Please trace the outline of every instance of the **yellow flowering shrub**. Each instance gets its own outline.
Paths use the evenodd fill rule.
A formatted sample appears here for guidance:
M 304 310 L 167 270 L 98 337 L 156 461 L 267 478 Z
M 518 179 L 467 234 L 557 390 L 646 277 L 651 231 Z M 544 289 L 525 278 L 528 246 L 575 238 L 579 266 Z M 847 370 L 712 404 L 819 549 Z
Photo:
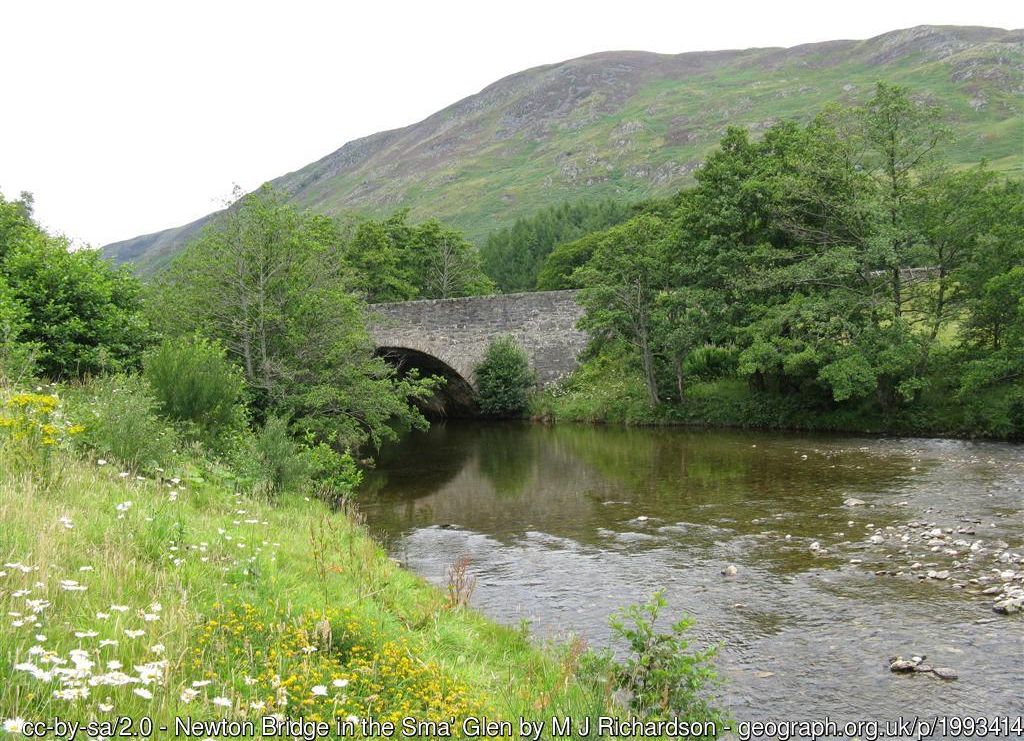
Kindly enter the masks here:
M 370 717 L 398 722 L 405 717 L 439 721 L 480 715 L 483 711 L 483 699 L 462 682 L 450 677 L 439 665 L 421 660 L 408 640 L 389 640 L 348 609 L 309 613 L 289 620 L 268 619 L 249 603 L 218 607 L 218 611 L 205 622 L 192 653 L 192 671 L 209 679 L 236 676 L 232 706 L 237 713 L 263 715 L 273 713 L 316 720 Z
M 80 433 L 83 427 L 69 423 L 61 413 L 59 399 L 51 394 L 24 392 L 10 395 L 0 401 L 0 432 L 6 439 L 33 449 L 41 447 L 48 448 L 56 447 L 67 440 L 70 436 Z

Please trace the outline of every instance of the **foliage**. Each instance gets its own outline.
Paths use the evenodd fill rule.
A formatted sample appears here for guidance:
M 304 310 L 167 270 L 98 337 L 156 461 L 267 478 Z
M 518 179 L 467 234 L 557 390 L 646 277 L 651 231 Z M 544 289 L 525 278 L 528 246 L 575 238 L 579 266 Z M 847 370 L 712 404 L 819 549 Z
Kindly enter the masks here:
M 234 454 L 234 464 L 244 480 L 257 493 L 264 496 L 272 496 L 288 491 L 296 491 L 310 479 L 310 461 L 302 444 L 291 435 L 287 418 L 271 415 L 260 429 L 243 435 L 239 438 Z
M 485 294 L 493 291 L 493 285 L 482 270 L 479 252 L 458 231 L 433 220 L 414 225 L 407 224 L 407 211 L 402 210 L 383 220 L 364 220 L 359 223 L 345 245 L 343 255 L 349 269 L 349 282 L 353 290 L 370 303 L 401 301 L 417 298 L 447 298 Z
M 226 431 L 237 427 L 244 422 L 244 410 L 240 405 L 244 384 L 241 371 L 226 358 L 225 351 L 217 342 L 208 340 L 198 334 L 175 339 L 167 339 L 146 354 L 143 361 L 143 375 L 152 388 L 161 405 L 161 412 L 169 418 L 187 425 L 192 435 L 207 442 L 213 442 Z
M 596 670 L 610 673 L 616 686 L 629 697 L 630 710 L 642 719 L 684 718 L 691 722 L 714 722 L 719 728 L 724 724 L 724 716 L 711 704 L 709 693 L 718 680 L 713 664 L 716 649 L 712 647 L 701 650 L 692 649 L 686 634 L 693 624 L 692 618 L 684 617 L 670 626 L 669 632 L 657 632 L 657 624 L 660 613 L 667 603 L 662 592 L 656 592 L 646 604 L 630 606 L 614 614 L 610 620 L 613 634 L 626 642 L 630 653 L 624 661 L 615 661 L 611 653 L 599 654 L 592 659 Z
M 177 441 L 177 434 L 172 425 L 160 416 L 160 403 L 149 385 L 139 375 L 115 374 L 96 378 L 69 390 L 67 396 L 68 414 L 74 422 L 82 427 L 82 432 L 74 440 L 76 446 L 88 450 L 98 458 L 117 461 L 132 470 L 150 471 L 169 466 L 173 462 Z
M 36 392 L 19 391 L 13 388 L 6 391 L 0 389 L 0 453 L 11 460 L 12 473 L 16 470 L 48 470 L 54 450 L 68 446 L 73 437 L 81 433 L 83 427 L 73 424 L 67 417 L 57 396 L 52 393 L 43 393 L 42 387 Z
M 338 504 L 354 495 L 362 481 L 364 475 L 349 452 L 340 453 L 322 442 L 310 446 L 306 452 L 309 475 L 315 486 L 319 496 L 326 501 Z
M 475 369 L 475 374 L 480 410 L 485 415 L 499 417 L 511 417 L 522 416 L 528 409 L 530 389 L 536 384 L 527 355 L 511 336 L 502 336 L 492 341 L 482 361 Z
M 7 202 L 0 197 L 0 329 L 6 338 L 32 344 L 39 369 L 50 378 L 71 378 L 104 371 L 117 371 L 134 368 L 151 337 L 141 310 L 140 284 L 125 268 L 116 269 L 93 250 L 71 250 L 65 239 L 48 236 L 31 218 L 31 210 L 22 202 Z
M 561 383 L 548 387 L 533 402 L 532 417 L 551 422 L 559 421 L 610 422 L 625 424 L 649 424 L 657 419 L 650 405 L 642 373 L 631 347 L 623 343 L 610 342 L 603 345 L 568 378 Z
M 150 302 L 168 337 L 180 337 L 199 332 L 223 344 L 229 360 L 241 367 L 257 419 L 272 414 L 291 417 L 296 428 L 314 433 L 317 438 L 342 449 L 393 437 L 392 420 L 420 426 L 424 420 L 411 402 L 433 392 L 433 379 L 400 378 L 384 360 L 373 356 L 374 347 L 366 330 L 363 304 L 350 293 L 352 279 L 337 225 L 329 219 L 299 211 L 283 202 L 282 195 L 266 188 L 242 199 L 186 249 L 159 280 Z
M 633 345 L 639 356 L 650 403 L 655 406 L 660 402 L 656 376 L 653 319 L 654 303 L 665 279 L 663 246 L 660 240 L 661 220 L 652 215 L 641 215 L 605 233 L 587 264 L 578 270 L 578 281 L 585 286 L 578 299 L 588 312 L 580 326 L 598 335 L 605 335 Z
M 0 381 L 12 384 L 26 380 L 34 374 L 36 357 L 39 350 L 38 344 L 23 341 L 21 336 L 26 325 L 27 308 L 16 299 L 2 274 L 0 274 Z
M 485 270 L 503 292 L 528 291 L 540 287 L 539 274 L 547 258 L 558 245 L 574 241 L 586 234 L 603 230 L 625 220 L 631 213 L 631 207 L 611 199 L 574 203 L 566 203 L 541 210 L 531 216 L 518 219 L 510 226 L 491 233 L 481 249 Z
M 805 412 L 838 414 L 866 405 L 887 416 L 920 403 L 930 387 L 947 388 L 948 373 L 955 373 L 953 392 L 1016 382 L 1024 373 L 1024 358 L 1020 351 L 1024 213 L 1019 183 L 1006 183 L 983 166 L 959 173 L 945 168 L 940 151 L 946 133 L 938 112 L 900 87 L 880 84 L 865 105 L 849 109 L 829 109 L 805 126 L 783 121 L 755 142 L 745 130 L 730 129 L 696 176 L 696 187 L 682 191 L 666 209 L 641 213 L 623 224 L 585 238 L 567 252 L 563 267 L 585 259 L 570 277 L 587 312 L 582 324 L 601 342 L 611 338 L 630 347 L 645 383 L 649 407 L 690 405 L 692 384 L 739 377 L 756 393 L 794 397 Z M 991 420 L 965 423 L 969 428 L 1007 429 Z M 954 341 L 958 362 L 938 368 Z

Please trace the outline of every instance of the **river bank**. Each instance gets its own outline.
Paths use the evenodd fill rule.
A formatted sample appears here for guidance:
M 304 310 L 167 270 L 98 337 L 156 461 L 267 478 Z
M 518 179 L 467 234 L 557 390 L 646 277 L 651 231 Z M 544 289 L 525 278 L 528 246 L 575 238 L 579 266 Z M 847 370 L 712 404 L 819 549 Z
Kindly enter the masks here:
M 1024 439 L 1024 387 L 1010 384 L 979 390 L 964 400 L 938 378 L 914 403 L 884 410 L 872 400 L 846 404 L 828 404 L 811 401 L 805 396 L 753 391 L 743 379 L 696 381 L 688 387 L 684 402 L 652 407 L 647 399 L 641 378 L 613 361 L 601 358 L 586 364 L 562 384 L 543 391 L 533 399 L 530 418 L 546 423 L 571 422 L 622 424 L 633 426 L 666 426 L 841 433 L 1018 441 Z
M 183 459 L 178 469 L 143 477 L 103 459 L 84 459 L 55 450 L 32 463 L 0 451 L 0 612 L 5 615 L 0 631 L 0 720 L 60 718 L 85 722 L 132 718 L 131 730 L 145 732 L 140 721 L 171 727 L 176 717 L 244 719 L 279 713 L 311 719 L 354 718 L 441 720 L 456 717 L 585 714 L 602 710 L 573 675 L 571 661 L 531 643 L 525 632 L 495 624 L 476 611 L 450 602 L 443 592 L 395 564 L 367 534 L 353 508 L 338 511 L 313 498 L 290 494 L 272 502 L 238 493 L 215 464 Z

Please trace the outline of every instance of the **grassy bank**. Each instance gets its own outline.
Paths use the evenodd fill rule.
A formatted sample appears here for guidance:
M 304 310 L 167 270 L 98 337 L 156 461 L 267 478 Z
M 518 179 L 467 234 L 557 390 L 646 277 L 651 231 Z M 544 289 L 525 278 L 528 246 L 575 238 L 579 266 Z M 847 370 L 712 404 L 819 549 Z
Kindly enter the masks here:
M 251 718 L 277 713 L 310 718 L 443 718 L 479 715 L 507 718 L 589 714 L 604 702 L 575 679 L 575 653 L 545 653 L 532 646 L 525 632 L 497 626 L 391 562 L 349 511 L 336 511 L 302 494 L 285 495 L 273 502 L 234 491 L 214 465 L 184 460 L 179 469 L 142 477 L 108 462 L 57 450 L 28 458 L 9 445 L 0 454 L 0 610 L 4 615 L 0 638 L 0 720 L 61 718 L 83 721 L 149 717 L 159 729 L 177 716 Z
M 978 390 L 967 399 L 961 398 L 950 378 L 936 373 L 915 403 L 884 410 L 872 399 L 840 404 L 811 399 L 806 395 L 786 395 L 769 391 L 754 391 L 744 379 L 731 378 L 692 382 L 682 403 L 669 403 L 656 408 L 649 405 L 640 372 L 624 358 L 613 354 L 597 356 L 584 364 L 562 385 L 545 391 L 533 400 L 532 415 L 541 420 L 638 425 L 683 425 L 739 428 L 999 439 L 1020 439 L 1024 432 L 1024 388 L 1010 383 Z

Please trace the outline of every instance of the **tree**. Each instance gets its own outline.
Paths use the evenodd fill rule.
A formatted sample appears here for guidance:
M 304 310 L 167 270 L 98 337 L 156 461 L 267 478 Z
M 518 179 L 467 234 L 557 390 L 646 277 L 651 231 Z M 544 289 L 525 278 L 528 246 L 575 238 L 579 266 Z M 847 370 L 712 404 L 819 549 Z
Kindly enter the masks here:
M 901 269 L 909 263 L 910 251 L 914 245 L 913 225 L 908 212 L 915 197 L 915 190 L 928 181 L 929 169 L 937 164 L 938 147 L 946 135 L 938 108 L 911 100 L 907 88 L 878 82 L 874 96 L 863 107 L 855 111 L 858 125 L 855 132 L 855 145 L 862 145 L 861 163 L 876 185 L 875 195 L 881 217 L 875 231 L 876 255 L 890 275 L 892 308 L 895 317 L 901 317 L 907 298 L 904 294 Z
M 413 227 L 411 231 L 410 242 L 406 249 L 410 254 L 408 258 L 415 270 L 413 282 L 417 289 L 417 298 L 448 298 L 486 294 L 493 292 L 494 284 L 483 272 L 480 255 L 461 233 L 434 220 L 429 220 Z
M 631 206 L 609 199 L 568 203 L 549 207 L 527 217 L 517 219 L 512 225 L 493 232 L 489 235 L 481 251 L 486 272 L 504 292 L 529 291 L 539 287 L 538 280 L 539 274 L 547 258 L 558 245 L 574 241 L 589 233 L 600 231 L 629 219 L 634 210 Z
M 415 273 L 411 270 L 408 248 L 411 237 L 411 230 L 405 222 L 407 211 L 400 211 L 383 221 L 365 220 L 356 227 L 355 232 L 344 248 L 343 257 L 349 269 L 347 276 L 348 285 L 368 303 L 403 301 L 415 298 L 418 292 Z
M 661 240 L 663 224 L 656 216 L 642 215 L 607 231 L 588 263 L 574 274 L 583 286 L 579 300 L 587 312 L 580 326 L 596 334 L 620 339 L 635 347 L 639 355 L 649 399 L 653 406 L 660 403 L 655 363 L 654 307 L 658 292 L 666 286 L 667 273 L 664 247 Z
M 502 336 L 493 341 L 488 348 L 483 361 L 475 368 L 475 376 L 478 393 L 479 405 L 482 413 L 489 416 L 512 417 L 522 416 L 528 408 L 530 390 L 536 381 L 530 369 L 527 355 L 511 336 Z
M 353 279 L 335 222 L 298 210 L 267 186 L 245 197 L 185 249 L 158 282 L 151 306 L 163 318 L 163 330 L 174 337 L 198 332 L 221 342 L 232 360 L 241 366 L 258 418 L 274 414 L 292 419 L 294 426 L 341 448 L 395 437 L 389 422 L 396 417 L 414 425 L 425 423 L 410 401 L 431 395 L 436 382 L 413 377 L 397 378 L 393 369 L 373 354 L 374 347 L 366 331 L 363 304 L 350 291 Z
M 22 307 L 18 340 L 36 345 L 38 369 L 51 378 L 71 378 L 108 371 L 118 371 L 136 367 L 152 336 L 142 310 L 141 285 L 127 270 L 115 268 L 96 251 L 88 249 L 71 251 L 65 239 L 50 236 L 31 220 L 31 201 L 10 203 L 0 198 L 0 271 L 7 286 L 8 300 Z
M 402 301 L 418 298 L 448 298 L 490 293 L 494 286 L 483 272 L 479 254 L 461 233 L 434 220 L 415 225 L 407 224 L 408 211 L 402 209 L 383 221 L 365 220 L 358 224 L 342 252 L 348 268 L 348 284 L 369 303 Z

